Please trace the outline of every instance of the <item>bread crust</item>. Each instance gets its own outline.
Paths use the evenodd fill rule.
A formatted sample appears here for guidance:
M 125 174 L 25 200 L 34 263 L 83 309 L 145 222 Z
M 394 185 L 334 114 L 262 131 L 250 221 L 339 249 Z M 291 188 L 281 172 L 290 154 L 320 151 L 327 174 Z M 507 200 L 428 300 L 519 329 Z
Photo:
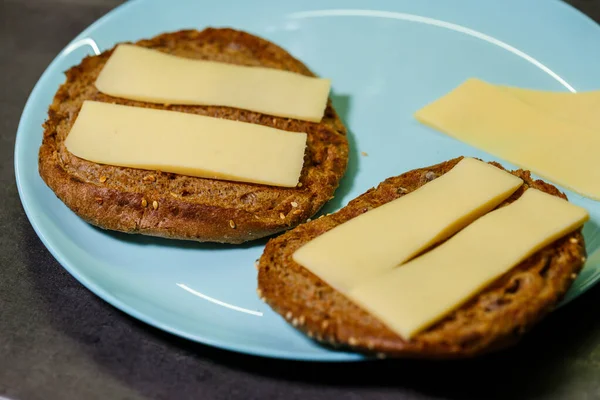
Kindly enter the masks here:
M 584 240 L 580 229 L 539 251 L 495 281 L 467 303 L 433 326 L 408 341 L 404 340 L 367 312 L 363 310 L 309 271 L 293 261 L 292 256 L 295 250 L 317 236 L 352 218 L 413 191 L 430 180 L 447 172 L 460 161 L 461 157 L 434 166 L 413 170 L 399 176 L 390 178 L 350 202 L 346 207 L 335 213 L 304 224 L 269 241 L 259 262 L 258 286 L 259 296 L 275 310 L 300 330 L 321 342 L 338 347 L 340 346 L 371 354 L 377 353 L 382 356 L 421 358 L 450 358 L 469 357 L 500 349 L 512 344 L 559 303 L 581 269 L 586 257 Z M 531 187 L 562 198 L 567 199 L 556 187 L 539 180 L 532 180 L 529 171 L 517 170 L 510 172 L 523 179 L 525 184 L 499 207 L 516 200 L 526 189 Z M 501 169 L 498 163 L 490 163 Z
M 348 145 L 345 128 L 329 100 L 323 121 L 316 123 L 277 117 L 226 107 L 202 106 L 164 106 L 116 98 L 101 93 L 93 86 L 96 78 L 113 51 L 109 50 L 97 56 L 88 57 L 66 72 L 66 82 L 60 87 L 48 112 L 48 118 L 44 125 L 44 137 L 39 152 L 39 173 L 46 183 L 66 205 L 87 222 L 106 229 L 179 239 L 229 243 L 240 243 L 274 234 L 295 226 L 311 217 L 331 198 L 345 172 L 348 158 Z M 142 107 L 165 109 L 259 124 L 289 131 L 306 132 L 308 136 L 304 167 L 300 179 L 301 187 L 285 188 L 199 178 L 155 171 L 150 171 L 96 164 L 76 157 L 66 150 L 64 141 L 85 99 Z M 209 28 L 202 31 L 189 30 L 163 34 L 148 40 L 139 40 L 138 45 L 185 57 L 288 70 L 308 76 L 314 76 L 308 68 L 281 48 L 263 39 L 241 31 Z

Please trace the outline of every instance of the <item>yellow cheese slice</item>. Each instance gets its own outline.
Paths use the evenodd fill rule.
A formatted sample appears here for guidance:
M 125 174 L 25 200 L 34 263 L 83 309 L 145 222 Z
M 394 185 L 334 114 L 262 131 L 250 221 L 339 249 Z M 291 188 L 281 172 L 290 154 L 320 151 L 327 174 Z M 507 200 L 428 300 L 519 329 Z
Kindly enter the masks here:
M 447 173 L 406 195 L 354 218 L 315 238 L 297 250 L 293 255 L 294 261 L 308 269 L 339 291 L 346 292 L 370 277 L 380 274 L 406 261 L 432 245 L 447 238 L 480 216 L 494 208 L 521 186 L 522 180 L 489 164 L 470 158 L 465 158 Z
M 585 126 L 592 129 L 600 130 L 600 114 L 598 111 L 600 108 L 600 91 L 594 91 L 573 93 L 567 92 L 556 92 L 526 89 L 515 87 L 497 86 L 512 95 L 544 112 L 548 113 L 554 117 L 559 117 L 568 120 L 572 123 Z
M 600 136 L 598 132 L 581 125 L 575 124 L 542 111 L 511 95 L 507 91 L 479 80 L 472 79 L 467 81 L 452 92 L 418 111 L 415 116 L 420 122 L 443 132 L 451 136 L 527 169 L 545 178 L 596 200 L 600 200 L 600 168 L 597 168 L 597 149 L 600 149 Z
M 379 319 L 403 338 L 408 339 L 428 327 L 465 302 L 497 278 L 537 251 L 581 226 L 589 218 L 586 210 L 559 198 L 534 189 L 529 189 L 515 202 L 492 212 L 478 219 L 441 245 L 404 265 L 380 275 L 350 291 L 347 296 Z
M 275 69 L 260 67 L 253 67 L 179 57 L 137 46 L 121 44 L 117 47 L 103 68 L 95 83 L 98 90 L 112 96 L 160 104 L 209 105 L 239 108 L 276 116 L 319 122 L 322 118 L 326 107 L 331 81 Z
M 169 172 L 199 177 L 266 184 L 270 185 L 292 187 L 298 183 L 303 164 L 307 135 L 303 133 L 289 132 L 259 125 L 172 111 L 133 107 L 86 100 L 65 142 L 66 149 L 77 156 L 96 163 Z

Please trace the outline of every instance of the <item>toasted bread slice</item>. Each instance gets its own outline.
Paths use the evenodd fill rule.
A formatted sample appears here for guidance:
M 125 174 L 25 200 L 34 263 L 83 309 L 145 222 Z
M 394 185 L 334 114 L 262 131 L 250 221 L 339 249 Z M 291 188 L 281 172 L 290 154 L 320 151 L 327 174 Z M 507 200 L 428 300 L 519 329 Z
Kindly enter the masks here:
M 497 280 L 464 305 L 433 326 L 408 341 L 404 340 L 379 321 L 309 271 L 293 261 L 292 255 L 296 249 L 319 235 L 352 218 L 413 191 L 429 181 L 449 171 L 462 157 L 426 168 L 417 169 L 389 179 L 355 199 L 339 211 L 302 225 L 269 241 L 259 262 L 258 291 L 261 298 L 296 327 L 310 336 L 330 345 L 347 347 L 362 352 L 398 357 L 439 358 L 467 357 L 495 350 L 512 344 L 534 324 L 551 311 L 562 298 L 582 267 L 586 256 L 583 236 L 580 229 L 564 237 L 533 255 Z M 515 200 L 528 188 L 532 187 L 562 198 L 567 198 L 556 187 L 539 180 L 532 180 L 528 171 L 518 170 L 511 172 L 524 180 L 525 184 L 499 207 Z M 501 169 L 498 163 L 490 163 Z
M 39 155 L 39 173 L 46 183 L 67 206 L 89 223 L 106 229 L 171 238 L 230 243 L 239 243 L 277 233 L 303 222 L 315 213 L 331 198 L 346 168 L 348 156 L 348 146 L 345 128 L 329 101 L 323 120 L 317 123 L 281 118 L 233 108 L 208 106 L 163 106 L 111 97 L 101 93 L 93 86 L 96 78 L 113 50 L 86 59 L 66 72 L 67 80 L 59 89 L 49 110 Z M 298 188 L 284 188 L 199 178 L 173 174 L 96 164 L 76 157 L 65 150 L 64 141 L 85 99 L 144 107 L 165 109 L 260 124 L 290 131 L 306 132 L 308 136 L 305 161 Z M 164 34 L 136 44 L 184 57 L 211 60 L 243 65 L 275 68 L 313 76 L 310 70 L 280 47 L 250 34 L 230 29 L 207 29 L 201 32 L 190 30 Z

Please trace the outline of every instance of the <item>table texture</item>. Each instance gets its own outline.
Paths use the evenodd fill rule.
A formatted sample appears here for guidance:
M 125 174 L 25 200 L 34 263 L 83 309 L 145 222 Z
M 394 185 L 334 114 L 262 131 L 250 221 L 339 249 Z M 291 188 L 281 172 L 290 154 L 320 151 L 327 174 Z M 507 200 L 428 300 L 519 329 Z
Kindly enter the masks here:
M 326 364 L 271 360 L 231 353 L 180 339 L 150 327 L 124 314 L 93 295 L 62 269 L 40 242 L 26 218 L 18 197 L 13 168 L 13 150 L 18 121 L 28 95 L 46 66 L 69 41 L 93 21 L 120 4 L 120 0 L 0 0 L 0 395 L 16 400 L 51 399 L 362 399 L 487 399 L 491 398 L 600 399 L 600 285 L 553 314 L 513 349 L 480 359 L 452 362 L 390 361 L 341 364 Z M 600 22 L 600 0 L 570 0 L 571 4 Z

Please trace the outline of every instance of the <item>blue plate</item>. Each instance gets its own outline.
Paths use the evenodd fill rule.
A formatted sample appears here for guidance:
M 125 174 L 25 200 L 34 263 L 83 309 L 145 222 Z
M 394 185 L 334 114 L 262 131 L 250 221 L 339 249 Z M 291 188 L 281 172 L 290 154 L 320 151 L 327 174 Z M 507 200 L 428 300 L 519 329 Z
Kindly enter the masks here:
M 333 200 L 323 210 L 331 213 L 388 176 L 462 155 L 476 156 L 490 161 L 496 158 L 419 125 L 412 117 L 413 112 L 472 76 L 497 83 L 552 90 L 585 90 L 598 89 L 600 65 L 600 29 L 594 22 L 559 1 L 401 0 L 360 0 L 254 1 L 139 0 L 126 3 L 90 26 L 57 56 L 37 83 L 24 109 L 16 140 L 15 171 L 22 204 L 38 235 L 57 260 L 86 287 L 119 309 L 153 326 L 192 340 L 227 349 L 264 356 L 304 360 L 345 361 L 364 359 L 361 355 L 324 349 L 293 329 L 257 298 L 254 262 L 260 255 L 265 241 L 238 246 L 188 243 L 106 232 L 87 225 L 61 203 L 37 174 L 37 153 L 42 137 L 42 124 L 54 94 L 64 79 L 62 72 L 81 61 L 84 56 L 112 47 L 117 42 L 148 38 L 165 31 L 212 26 L 228 26 L 254 33 L 283 46 L 321 76 L 333 78 L 334 102 L 350 130 L 352 149 L 349 170 Z M 600 280 L 600 204 L 567 191 L 571 200 L 589 209 L 592 217 L 584 231 L 591 258 L 568 294 L 570 300 Z

